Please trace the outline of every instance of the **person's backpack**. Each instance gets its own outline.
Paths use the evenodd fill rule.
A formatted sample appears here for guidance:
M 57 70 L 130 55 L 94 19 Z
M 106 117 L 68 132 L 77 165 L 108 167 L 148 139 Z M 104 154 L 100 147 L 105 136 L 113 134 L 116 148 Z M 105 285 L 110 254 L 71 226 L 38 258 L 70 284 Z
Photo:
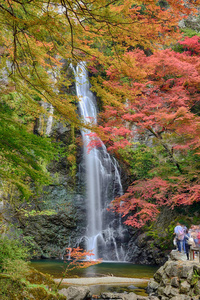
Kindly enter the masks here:
M 189 245 L 193 245 L 194 241 L 192 237 L 189 237 L 187 240 L 187 244 Z
M 189 236 L 191 235 L 186 234 L 185 236 L 186 244 L 190 245 L 190 246 L 194 244 L 194 240 L 193 237 Z

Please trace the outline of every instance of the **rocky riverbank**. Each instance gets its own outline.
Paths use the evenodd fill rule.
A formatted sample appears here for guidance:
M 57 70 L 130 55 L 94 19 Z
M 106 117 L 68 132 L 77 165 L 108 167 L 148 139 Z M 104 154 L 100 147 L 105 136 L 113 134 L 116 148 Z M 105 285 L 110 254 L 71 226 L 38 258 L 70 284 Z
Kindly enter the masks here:
M 185 254 L 181 254 L 175 251 L 171 251 L 169 260 L 161 267 L 158 270 L 154 275 L 154 278 L 149 281 L 148 287 L 148 291 L 151 295 L 155 295 L 159 297 L 159 299 L 164 300 L 170 299 L 175 300 L 189 300 L 200 299 L 200 264 L 197 260 L 191 261 L 187 261 Z
M 84 281 L 85 286 L 71 286 L 67 289 L 65 288 L 59 291 L 59 293 L 65 296 L 67 300 L 81 300 L 104 299 L 132 300 L 169 300 L 167 299 L 176 300 L 195 300 L 200 299 L 200 263 L 196 261 L 187 261 L 186 256 L 175 251 L 172 251 L 167 262 L 161 267 L 158 270 L 154 275 L 154 278 L 150 279 L 147 290 L 149 296 L 143 296 L 137 295 L 133 292 L 129 293 L 102 293 L 99 295 L 92 296 L 90 289 L 90 285 L 89 280 Z M 104 284 L 108 284 L 107 278 L 103 277 Z M 135 279 L 131 279 L 133 283 Z M 101 281 L 102 284 L 102 278 Z
M 87 286 L 80 286 L 82 287 L 76 286 L 72 286 L 66 289 L 64 288 L 58 292 L 62 295 L 65 295 L 67 300 L 81 300 L 104 299 L 111 300 L 109 299 L 128 300 L 159 300 L 159 298 L 152 296 L 148 297 L 137 295 L 134 293 L 133 292 L 129 293 L 113 293 L 109 292 L 101 293 L 101 295 L 92 295 L 89 287 Z

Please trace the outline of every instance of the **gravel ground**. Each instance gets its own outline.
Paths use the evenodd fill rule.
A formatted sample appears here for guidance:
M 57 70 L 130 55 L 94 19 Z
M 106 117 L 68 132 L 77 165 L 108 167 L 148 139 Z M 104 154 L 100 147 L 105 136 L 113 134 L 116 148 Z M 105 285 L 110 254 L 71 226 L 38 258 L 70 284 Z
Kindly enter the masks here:
M 143 282 L 148 282 L 149 280 L 150 279 L 134 278 L 127 278 L 119 277 L 109 276 L 107 277 L 99 277 L 81 278 L 67 278 L 63 279 L 62 284 L 66 284 L 85 285 L 104 284 L 119 284 L 127 283 L 131 284 Z M 59 279 L 55 279 L 54 278 L 55 282 L 59 282 L 61 280 Z

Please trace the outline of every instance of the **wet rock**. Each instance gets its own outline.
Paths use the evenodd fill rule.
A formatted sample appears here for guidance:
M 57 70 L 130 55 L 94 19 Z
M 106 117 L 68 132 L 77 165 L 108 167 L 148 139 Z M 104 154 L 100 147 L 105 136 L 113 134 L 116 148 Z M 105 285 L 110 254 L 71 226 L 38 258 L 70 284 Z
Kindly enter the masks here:
M 163 294 L 164 293 L 165 296 L 169 296 L 171 293 L 171 287 L 172 286 L 168 285 L 164 288 Z
M 133 293 L 128 293 L 130 294 L 125 295 L 124 294 L 122 299 L 125 300 L 138 300 L 138 296 L 137 295 Z
M 171 291 L 171 295 L 174 296 L 178 295 L 179 293 L 179 289 L 177 288 L 173 288 L 172 286 Z
M 171 280 L 171 285 L 176 288 L 179 287 L 179 278 L 177 277 L 173 277 Z
M 166 274 L 164 274 L 162 279 L 161 284 L 164 286 L 166 286 L 170 284 L 170 278 L 167 277 Z
M 102 293 L 101 296 L 103 299 L 118 299 L 122 300 L 123 298 L 122 299 L 123 294 L 117 293 Z
M 131 285 L 127 287 L 129 288 L 127 289 L 137 289 L 137 287 L 133 285 Z
M 158 296 L 162 296 L 164 293 L 164 287 L 160 286 L 159 286 L 157 290 L 157 292 Z
M 172 296 L 171 300 L 190 300 L 193 299 L 189 296 L 183 295 L 178 295 L 173 297 Z
M 181 270 L 180 273 L 180 277 L 185 278 L 189 277 L 188 276 L 188 274 L 192 268 L 191 264 L 189 263 L 188 265 L 187 263 L 183 265 Z
M 189 285 L 187 281 L 183 281 L 182 283 L 181 281 L 180 288 L 180 292 L 183 294 L 187 294 L 189 292 L 190 288 L 190 283 Z
M 177 262 L 171 262 L 173 263 L 169 264 L 168 265 L 165 269 L 166 274 L 170 277 L 176 277 L 178 275 L 179 269 L 177 267 Z
M 180 259 L 180 253 L 178 251 L 174 250 L 172 250 L 169 255 L 171 260 L 176 261 Z
M 164 266 L 160 267 L 154 275 L 154 277 L 155 281 L 159 283 L 160 282 L 161 282 L 163 274 L 164 274 L 164 267 L 162 267 Z
M 103 299 L 111 299 L 126 300 L 138 300 L 139 295 L 138 297 L 136 294 L 132 293 L 125 294 L 121 293 L 120 293 L 102 293 L 101 296 Z M 143 300 L 142 298 L 141 300 Z
M 147 291 L 148 294 L 152 294 L 157 290 L 159 286 L 158 282 L 157 282 L 152 278 L 151 278 L 148 284 Z
M 59 291 L 59 294 L 65 295 L 67 300 L 82 300 L 91 299 L 91 293 L 89 287 L 85 286 L 76 287 L 72 286 L 68 288 L 64 288 Z

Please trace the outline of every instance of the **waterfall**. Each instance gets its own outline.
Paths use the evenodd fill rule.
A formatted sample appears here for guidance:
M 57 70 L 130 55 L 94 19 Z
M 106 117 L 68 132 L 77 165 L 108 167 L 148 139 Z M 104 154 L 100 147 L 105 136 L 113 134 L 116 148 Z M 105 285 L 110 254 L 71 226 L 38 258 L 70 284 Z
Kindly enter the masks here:
M 54 108 L 51 103 L 50 105 L 49 103 L 49 114 L 46 125 L 46 135 L 49 136 L 50 136 L 52 128 L 53 120 L 53 116 Z
M 85 163 L 86 183 L 87 211 L 87 229 L 86 236 L 87 250 L 93 250 L 94 256 L 95 259 L 100 258 L 107 260 L 124 261 L 124 253 L 122 245 L 123 236 L 122 229 L 119 218 L 115 217 L 114 213 L 107 210 L 110 202 L 117 196 L 122 195 L 122 186 L 118 167 L 116 162 L 108 153 L 105 146 L 99 138 L 100 146 L 102 147 L 94 148 L 89 151 L 87 146 L 90 141 L 91 137 L 90 138 L 91 130 L 83 128 L 81 131 L 83 141 L 84 159 Z M 97 108 L 95 96 L 90 90 L 90 85 L 85 62 L 81 62 L 75 67 L 77 68 L 72 67 L 74 71 L 75 77 L 76 93 L 79 100 L 79 110 L 81 118 L 87 123 L 97 124 Z
M 53 120 L 54 106 L 53 108 L 52 104 L 42 101 L 41 102 L 41 106 L 46 112 L 45 114 L 41 114 L 38 120 L 36 125 L 36 129 L 39 134 L 47 134 L 45 135 L 50 136 L 52 129 L 53 124 Z

